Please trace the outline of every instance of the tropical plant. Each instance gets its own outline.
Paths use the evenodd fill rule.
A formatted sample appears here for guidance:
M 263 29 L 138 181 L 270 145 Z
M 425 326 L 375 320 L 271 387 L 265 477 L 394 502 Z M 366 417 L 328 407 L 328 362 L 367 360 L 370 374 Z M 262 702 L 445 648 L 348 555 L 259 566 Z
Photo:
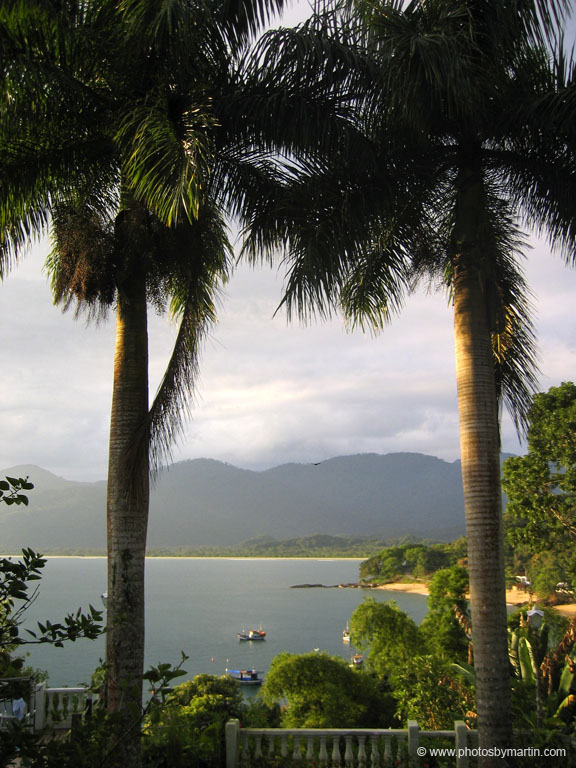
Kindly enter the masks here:
M 520 611 L 510 617 L 509 654 L 517 685 L 516 696 L 524 692 L 521 706 L 516 707 L 519 716 L 533 727 L 564 728 L 574 717 L 575 697 L 572 689 L 576 664 L 571 657 L 574 645 L 576 622 L 557 615 L 547 608 L 543 613 L 541 625 L 534 627 L 527 612 Z
M 144 722 L 144 760 L 147 765 L 169 768 L 185 768 L 195 766 L 221 766 L 224 762 L 224 725 L 231 718 L 243 716 L 243 701 L 239 684 L 230 677 L 217 677 L 209 675 L 198 675 L 193 680 L 177 685 L 164 701 L 151 708 Z
M 339 728 L 362 727 L 389 727 L 393 719 L 394 703 L 390 695 L 380 688 L 372 677 L 350 667 L 342 658 L 319 652 L 298 655 L 282 652 L 275 657 L 266 678 L 261 694 L 265 703 L 273 705 L 279 702 L 282 706 L 282 726 L 289 728 Z
M 529 575 L 532 588 L 538 596 L 539 601 L 562 602 L 572 599 L 576 578 L 575 562 L 576 528 L 573 499 L 576 488 L 576 446 L 574 440 L 574 426 L 576 422 L 576 388 L 572 382 L 564 382 L 558 387 L 552 387 L 548 392 L 536 394 L 529 411 L 528 448 L 527 455 L 508 459 L 503 464 L 503 487 L 507 496 L 505 515 L 507 543 L 525 556 L 525 570 Z
M 534 554 L 565 549 L 567 543 L 576 541 L 576 518 L 573 501 L 576 490 L 576 388 L 572 382 L 565 382 L 559 387 L 552 387 L 547 393 L 536 393 L 529 411 L 528 450 L 526 455 L 507 459 L 503 467 L 503 486 L 507 495 L 506 520 L 508 524 L 507 537 L 512 544 L 526 546 Z
M 367 669 L 376 673 L 380 678 L 391 679 L 402 667 L 411 665 L 412 658 L 420 653 L 424 638 L 414 620 L 393 602 L 380 602 L 372 598 L 366 598 L 354 611 L 350 619 L 351 643 L 366 654 L 366 662 Z
M 2 109 L 0 117 L 1 169 L 5 183 L 0 205 L 2 275 L 31 238 L 52 226 L 54 248 L 49 263 L 56 298 L 67 307 L 76 302 L 97 318 L 110 306 L 116 307 L 116 339 L 107 500 L 109 577 L 108 582 L 107 699 L 109 708 L 139 717 L 144 643 L 144 573 L 150 466 L 158 468 L 178 434 L 196 376 L 199 346 L 206 329 L 215 320 L 215 296 L 228 271 L 231 251 L 224 213 L 242 219 L 247 208 L 275 186 L 277 173 L 270 153 L 303 145 L 318 146 L 325 102 L 313 107 L 300 81 L 285 82 L 266 62 L 263 48 L 247 55 L 255 34 L 284 4 L 283 0 L 251 0 L 241 3 L 135 0 L 119 3 L 112 0 L 39 0 L 3 5 L 0 14 Z M 161 307 L 168 303 L 181 322 L 171 360 L 153 405 L 148 409 L 147 302 Z M 138 762 L 138 734 L 131 728 L 117 760 Z M 306 132 L 300 118 L 311 115 Z
M 546 43 L 569 4 L 523 0 L 510 3 L 441 0 L 376 2 L 352 0 L 341 3 L 343 23 L 323 21 L 318 27 L 329 31 L 337 49 L 346 41 L 357 56 L 345 84 L 344 100 L 356 101 L 365 141 L 349 141 L 327 162 L 295 175 L 286 193 L 258 215 L 281 218 L 278 239 L 289 243 L 290 272 L 284 304 L 305 318 L 315 311 L 325 314 L 339 304 L 350 321 L 379 330 L 401 304 L 407 291 L 422 277 L 447 286 L 454 308 L 461 455 L 465 504 L 480 743 L 483 748 L 511 744 L 510 687 L 508 666 L 500 472 L 499 399 L 507 403 L 519 428 L 525 427 L 527 407 L 536 382 L 534 337 L 530 322 L 527 290 L 517 259 L 526 246 L 522 225 L 546 232 L 555 246 L 564 247 L 567 260 L 574 259 L 574 156 L 564 136 L 542 130 L 541 102 L 558 91 L 558 79 Z M 311 247 L 308 228 L 314 225 L 316 240 Z
M 436 572 L 430 581 L 428 603 L 428 612 L 419 629 L 426 637 L 430 647 L 436 655 L 450 661 L 467 660 L 470 640 L 468 636 L 466 619 L 468 615 L 468 605 L 467 594 L 469 586 L 469 579 L 467 569 L 462 566 L 456 565 Z
M 475 722 L 475 701 L 473 688 L 463 677 L 459 675 L 448 662 L 434 655 L 420 655 L 414 657 L 409 664 L 399 669 L 394 681 L 393 694 L 398 703 L 397 715 L 404 724 L 409 719 L 416 719 L 421 728 L 433 730 L 452 728 L 455 720 L 467 720 L 472 726 Z

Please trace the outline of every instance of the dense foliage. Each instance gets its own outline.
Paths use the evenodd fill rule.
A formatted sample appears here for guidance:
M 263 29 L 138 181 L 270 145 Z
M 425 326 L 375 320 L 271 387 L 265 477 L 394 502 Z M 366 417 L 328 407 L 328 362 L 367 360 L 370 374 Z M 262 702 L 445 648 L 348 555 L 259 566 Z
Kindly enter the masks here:
M 384 692 L 376 679 L 358 672 L 350 667 L 342 658 L 331 656 L 323 652 L 316 652 L 300 655 L 283 652 L 274 658 L 262 690 L 263 699 L 269 706 L 281 701 L 285 702 L 282 717 L 282 726 L 289 728 L 338 728 L 361 727 L 390 727 L 393 721 L 394 705 L 391 696 Z
M 466 568 L 456 565 L 451 567 L 437 571 L 432 578 L 429 585 L 428 612 L 419 629 L 421 633 L 427 638 L 430 648 L 438 657 L 451 660 L 465 659 L 470 657 L 470 625 L 468 603 L 469 577 Z
M 387 547 L 361 564 L 360 569 L 360 577 L 364 582 L 384 583 L 394 581 L 404 577 L 422 579 L 428 577 L 437 570 L 451 566 L 465 560 L 466 556 L 466 542 L 464 538 L 460 538 L 450 543 L 439 543 L 411 542 Z
M 542 597 L 572 598 L 576 582 L 576 508 L 574 504 L 576 493 L 576 386 L 571 382 L 565 382 L 559 387 L 552 387 L 548 392 L 535 395 L 529 414 L 528 449 L 526 456 L 508 458 L 503 467 L 504 478 L 503 485 L 508 498 L 506 509 L 507 537 L 510 546 L 515 550 L 518 563 L 524 568 L 537 594 Z
M 165 701 L 152 707 L 144 722 L 143 731 L 143 764 L 163 768 L 183 768 L 187 766 L 218 766 L 224 764 L 224 725 L 229 718 L 242 717 L 244 708 L 242 696 L 238 683 L 230 677 L 217 677 L 205 674 L 179 685 L 167 696 Z

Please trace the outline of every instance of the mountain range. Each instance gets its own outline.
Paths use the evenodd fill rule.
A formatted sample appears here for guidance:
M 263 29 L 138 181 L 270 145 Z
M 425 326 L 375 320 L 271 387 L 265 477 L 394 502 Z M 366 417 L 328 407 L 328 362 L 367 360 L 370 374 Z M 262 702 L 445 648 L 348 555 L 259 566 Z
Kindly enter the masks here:
M 440 540 L 454 539 L 465 532 L 460 462 L 447 462 L 435 457 L 416 453 L 364 454 L 332 458 L 317 464 L 286 464 L 263 471 L 250 471 L 210 459 L 197 459 L 175 463 L 165 470 L 152 490 L 148 541 L 150 549 L 175 550 L 233 546 L 258 537 L 282 539 L 312 535 L 316 533 L 390 539 L 409 535 Z M 70 550 L 94 551 L 104 549 L 106 534 L 105 509 L 106 482 L 76 482 L 67 480 L 39 467 L 30 465 L 7 468 L 0 476 L 29 477 L 36 487 L 29 492 L 30 506 L 0 505 L 0 552 L 15 552 L 26 546 L 46 553 Z

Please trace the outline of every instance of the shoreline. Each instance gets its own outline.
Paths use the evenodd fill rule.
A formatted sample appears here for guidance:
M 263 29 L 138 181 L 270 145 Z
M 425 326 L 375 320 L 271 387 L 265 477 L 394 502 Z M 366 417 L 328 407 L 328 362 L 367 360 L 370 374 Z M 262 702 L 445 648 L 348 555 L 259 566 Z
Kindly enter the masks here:
M 428 585 L 420 582 L 390 582 L 373 588 L 376 589 L 401 592 L 409 594 L 429 595 Z M 519 589 L 514 588 L 506 591 L 506 601 L 507 605 L 518 607 L 530 603 L 530 598 L 529 594 Z M 576 603 L 569 603 L 551 606 L 557 612 L 571 619 L 576 617 Z M 533 603 L 537 602 L 537 598 L 534 596 Z

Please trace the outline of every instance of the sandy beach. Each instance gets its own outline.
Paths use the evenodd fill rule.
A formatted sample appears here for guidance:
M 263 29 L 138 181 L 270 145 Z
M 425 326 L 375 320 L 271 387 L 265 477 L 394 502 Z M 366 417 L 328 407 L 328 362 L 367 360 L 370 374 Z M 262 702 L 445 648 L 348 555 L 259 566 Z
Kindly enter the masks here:
M 419 594 L 427 596 L 429 593 L 427 584 L 419 582 L 390 582 L 374 588 L 378 589 L 402 592 L 413 594 Z
M 385 590 L 403 592 L 413 594 L 419 594 L 427 596 L 429 593 L 427 584 L 423 582 L 391 582 L 375 588 Z M 520 589 L 514 588 L 506 591 L 506 600 L 507 604 L 515 606 L 520 606 L 530 602 L 530 597 L 528 593 Z M 567 604 L 554 606 L 555 610 L 571 619 L 576 617 L 576 603 L 571 603 Z M 536 602 L 537 596 L 533 595 L 533 602 Z

